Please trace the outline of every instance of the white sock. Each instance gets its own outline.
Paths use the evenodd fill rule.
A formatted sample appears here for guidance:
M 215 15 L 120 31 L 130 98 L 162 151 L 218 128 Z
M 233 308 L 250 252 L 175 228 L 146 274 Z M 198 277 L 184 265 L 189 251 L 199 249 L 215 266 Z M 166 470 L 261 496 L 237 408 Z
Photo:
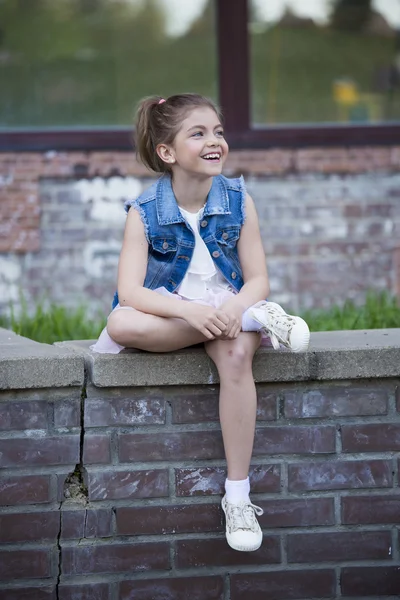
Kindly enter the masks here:
M 243 313 L 242 318 L 242 323 L 241 327 L 242 331 L 247 331 L 247 332 L 251 331 L 256 332 L 260 331 L 262 329 L 262 325 L 255 320 L 251 315 L 250 313 L 250 309 L 248 309 Z
M 237 504 L 242 501 L 249 501 L 250 485 L 249 480 L 249 476 L 244 480 L 232 480 L 226 479 L 225 484 L 226 498 L 228 502 Z

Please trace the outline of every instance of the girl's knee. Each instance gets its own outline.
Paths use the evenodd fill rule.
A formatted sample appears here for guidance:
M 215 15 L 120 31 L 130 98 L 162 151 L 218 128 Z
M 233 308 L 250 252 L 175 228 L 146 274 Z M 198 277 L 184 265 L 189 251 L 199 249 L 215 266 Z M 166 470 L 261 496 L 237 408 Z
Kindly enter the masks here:
M 108 333 L 113 340 L 124 345 L 128 336 L 130 337 L 140 335 L 140 326 L 141 320 L 137 318 L 136 311 L 120 310 L 115 311 L 110 315 L 106 326 Z
M 246 343 L 239 337 L 233 342 L 218 341 L 214 343 L 219 347 L 210 348 L 209 354 L 215 363 L 219 371 L 228 371 L 235 375 L 239 375 L 248 370 L 251 369 L 255 348 Z

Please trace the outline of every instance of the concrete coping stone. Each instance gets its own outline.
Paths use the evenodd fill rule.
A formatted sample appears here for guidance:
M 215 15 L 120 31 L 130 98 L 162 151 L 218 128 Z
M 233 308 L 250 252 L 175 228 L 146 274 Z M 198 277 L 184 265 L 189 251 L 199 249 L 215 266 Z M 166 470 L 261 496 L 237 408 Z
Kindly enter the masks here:
M 84 358 L 72 348 L 39 343 L 27 338 L 18 335 L 11 331 L 0 328 L 0 389 L 4 390 L 15 389 L 25 389 L 71 387 L 80 387 L 84 384 L 85 366 Z
M 283 382 L 371 378 L 400 377 L 400 328 L 394 329 L 340 331 L 312 333 L 308 351 L 296 354 L 283 350 L 276 351 L 271 348 L 261 347 L 256 354 L 253 365 L 254 378 L 258 382 Z M 85 360 L 90 382 L 96 387 L 116 387 L 182 385 L 204 385 L 218 383 L 218 377 L 215 367 L 206 354 L 202 346 L 192 347 L 175 352 L 159 354 L 127 349 L 116 355 L 93 353 L 89 347 L 94 341 L 57 342 L 57 348 L 76 352 Z

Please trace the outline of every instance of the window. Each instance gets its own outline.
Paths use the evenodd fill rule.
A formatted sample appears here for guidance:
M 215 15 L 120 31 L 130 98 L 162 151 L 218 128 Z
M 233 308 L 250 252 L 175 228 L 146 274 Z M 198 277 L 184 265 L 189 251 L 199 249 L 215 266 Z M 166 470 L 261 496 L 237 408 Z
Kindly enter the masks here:
M 131 125 L 135 106 L 139 99 L 146 95 L 157 94 L 168 95 L 181 92 L 194 91 L 217 99 L 217 58 L 213 0 L 89 0 L 0 0 L 0 127 L 14 128 L 18 127 L 91 126 L 101 127 Z
M 400 121 L 400 3 L 395 0 L 252 0 L 249 4 L 249 17 L 252 93 L 252 122 L 257 125 L 342 123 L 351 124 L 367 124 Z

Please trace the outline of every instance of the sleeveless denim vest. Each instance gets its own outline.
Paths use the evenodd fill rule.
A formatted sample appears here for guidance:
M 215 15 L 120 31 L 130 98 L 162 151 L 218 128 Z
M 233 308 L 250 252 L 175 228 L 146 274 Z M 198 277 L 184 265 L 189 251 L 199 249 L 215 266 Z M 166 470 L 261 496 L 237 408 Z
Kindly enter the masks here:
M 173 192 L 170 175 L 164 175 L 158 180 L 136 200 L 128 200 L 125 204 L 126 213 L 133 206 L 139 213 L 143 222 L 147 241 L 149 245 L 147 271 L 143 287 L 153 290 L 164 286 L 171 294 L 178 288 L 188 269 L 193 253 L 195 242 L 194 234 L 180 211 Z M 231 180 L 220 174 L 214 178 L 211 189 L 208 195 L 200 226 L 200 234 L 206 245 L 217 269 L 238 293 L 244 284 L 237 248 L 237 244 L 245 217 L 245 202 L 246 192 L 243 177 Z M 118 292 L 114 295 L 113 308 L 118 304 Z

